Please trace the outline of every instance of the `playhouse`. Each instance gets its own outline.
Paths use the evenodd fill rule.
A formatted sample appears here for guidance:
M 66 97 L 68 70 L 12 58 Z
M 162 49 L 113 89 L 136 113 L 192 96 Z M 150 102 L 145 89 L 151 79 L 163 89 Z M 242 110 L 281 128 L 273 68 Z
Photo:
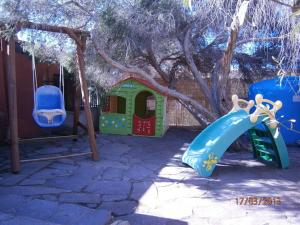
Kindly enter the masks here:
M 100 117 L 100 132 L 108 134 L 134 135 L 147 136 L 154 136 L 158 137 L 163 136 L 168 128 L 168 125 L 166 112 L 167 96 L 162 93 L 146 81 L 136 78 L 128 78 L 116 84 L 110 91 L 106 99 L 106 103 L 102 110 Z

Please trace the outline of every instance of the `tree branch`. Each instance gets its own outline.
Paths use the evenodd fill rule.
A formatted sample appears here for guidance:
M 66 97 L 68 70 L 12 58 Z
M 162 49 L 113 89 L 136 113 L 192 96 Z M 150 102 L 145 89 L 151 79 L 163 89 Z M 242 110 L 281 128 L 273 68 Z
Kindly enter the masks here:
M 137 67 L 127 67 L 115 61 L 108 56 L 105 52 L 105 51 L 98 47 L 97 41 L 95 41 L 92 36 L 91 40 L 94 47 L 97 52 L 107 63 L 116 68 L 124 72 L 126 72 L 131 74 L 135 74 L 142 77 L 159 90 L 163 93 L 181 100 L 187 103 L 192 105 L 194 108 L 203 113 L 208 119 L 208 120 L 213 121 L 217 118 L 217 115 L 211 112 L 204 107 L 195 100 L 187 96 L 182 94 L 175 90 L 171 89 L 168 88 L 158 83 L 144 71 L 141 69 Z
M 195 79 L 197 82 L 201 90 L 208 101 L 214 112 L 218 113 L 218 107 L 217 107 L 212 94 L 210 90 L 207 82 L 203 79 L 202 75 L 197 68 L 192 55 L 192 52 L 190 40 L 191 32 L 192 28 L 191 28 L 189 29 L 188 29 L 184 38 L 184 42 L 183 47 L 186 58 L 187 63 L 189 66 Z
M 220 67 L 217 67 L 217 71 L 214 71 L 218 73 L 219 73 L 218 88 L 221 104 L 223 101 L 225 109 L 229 104 L 230 87 L 230 83 L 228 82 L 229 78 L 231 64 L 233 56 L 234 50 L 235 49 L 241 24 L 241 20 L 246 16 L 248 9 L 248 5 L 249 5 L 247 0 L 245 0 L 241 2 L 243 3 L 237 5 L 235 11 L 230 27 L 230 34 L 227 42 L 227 46 L 220 61 Z M 240 10 L 245 6 L 246 6 L 242 11 Z M 246 3 L 247 5 L 244 4 Z
M 155 54 L 153 50 L 152 43 L 152 41 L 147 50 L 148 55 L 147 56 L 147 57 L 150 63 L 158 73 L 166 84 L 169 84 L 169 78 L 168 74 L 163 71 L 160 66 L 160 65 L 157 60 L 155 56 Z
M 180 65 L 184 65 L 185 67 L 186 63 L 185 63 L 180 59 L 177 60 L 177 61 L 173 63 L 172 67 L 169 73 L 170 74 L 169 77 L 170 82 L 169 83 L 169 87 L 172 87 L 172 84 L 175 79 L 176 73 L 177 70 Z
M 180 58 L 181 57 L 180 52 L 176 52 L 174 53 L 173 53 L 169 55 L 164 57 L 160 60 L 159 65 L 160 65 L 165 61 L 172 60 L 176 60 Z
M 293 8 L 293 5 L 288 4 L 278 0 L 270 0 L 283 6 L 284 6 L 288 7 Z
M 87 9 L 77 2 L 72 0 L 68 1 L 62 4 L 63 5 L 73 4 L 74 5 L 83 11 L 90 15 L 92 15 Z
M 257 42 L 275 41 L 277 41 L 288 38 L 290 34 L 291 33 L 287 33 L 287 34 L 282 35 L 278 37 L 270 37 L 256 38 L 252 38 L 244 40 L 238 41 L 236 44 L 236 46 L 238 46 L 246 43 Z

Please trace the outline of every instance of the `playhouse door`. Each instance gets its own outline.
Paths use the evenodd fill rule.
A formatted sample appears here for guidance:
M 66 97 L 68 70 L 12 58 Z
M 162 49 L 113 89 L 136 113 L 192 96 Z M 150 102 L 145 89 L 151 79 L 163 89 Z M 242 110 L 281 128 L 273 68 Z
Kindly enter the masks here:
M 156 120 L 154 116 L 146 119 L 143 119 L 135 115 L 134 114 L 133 121 L 133 134 L 137 135 L 148 136 L 154 136 L 155 134 L 155 124 Z
M 142 91 L 136 96 L 135 101 L 135 112 L 133 116 L 133 134 L 137 135 L 150 136 L 154 136 L 155 134 L 155 126 L 156 122 L 155 109 L 156 106 L 155 101 L 155 96 L 151 93 L 148 91 Z

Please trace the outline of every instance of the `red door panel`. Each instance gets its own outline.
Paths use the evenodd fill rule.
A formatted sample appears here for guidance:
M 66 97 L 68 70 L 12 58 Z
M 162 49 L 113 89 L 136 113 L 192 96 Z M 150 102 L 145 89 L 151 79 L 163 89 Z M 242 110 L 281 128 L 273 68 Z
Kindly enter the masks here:
M 133 117 L 133 134 L 137 135 L 148 136 L 154 136 L 155 134 L 155 124 L 156 120 L 155 116 L 145 119 L 143 119 L 135 115 Z

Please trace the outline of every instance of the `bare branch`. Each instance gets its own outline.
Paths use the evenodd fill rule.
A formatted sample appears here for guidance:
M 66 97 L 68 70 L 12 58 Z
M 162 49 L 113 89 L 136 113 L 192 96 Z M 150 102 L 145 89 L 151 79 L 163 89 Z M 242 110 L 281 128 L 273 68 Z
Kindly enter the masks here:
M 127 67 L 117 62 L 112 59 L 100 48 L 99 48 L 97 43 L 92 37 L 91 39 L 93 44 L 97 52 L 107 63 L 116 68 L 117 68 L 122 71 L 125 72 L 132 74 L 136 74 L 136 75 L 140 76 L 146 80 L 152 85 L 162 92 L 177 99 L 180 99 L 185 102 L 189 104 L 193 105 L 194 108 L 201 112 L 211 121 L 212 121 L 217 118 L 217 115 L 216 115 L 208 110 L 203 106 L 193 99 L 176 91 L 177 90 L 169 89 L 168 87 L 161 85 L 154 80 L 154 78 L 150 77 L 146 72 L 141 69 L 137 67 Z
M 164 82 L 168 84 L 169 82 L 169 78 L 168 74 L 163 71 L 155 56 L 155 54 L 153 50 L 152 43 L 151 43 L 148 48 L 147 50 L 148 56 L 149 61 L 150 63 L 158 73 L 164 81 Z
M 192 54 L 190 39 L 192 28 L 191 28 L 187 30 L 184 40 L 184 51 L 186 58 L 186 60 L 194 76 L 194 77 L 198 84 L 205 97 L 207 98 L 210 105 L 216 113 L 217 111 L 218 113 L 217 107 L 215 104 L 212 93 L 211 92 L 209 89 L 209 86 L 207 82 L 206 83 L 202 76 L 202 75 L 197 68 L 197 67 L 194 61 Z
M 87 9 L 77 2 L 72 0 L 68 1 L 62 4 L 64 5 L 73 4 L 74 5 L 83 11 L 90 15 L 92 15 Z
M 163 62 L 170 60 L 177 60 L 181 57 L 183 56 L 181 56 L 179 51 L 176 52 L 162 58 L 159 63 L 160 66 Z
M 247 43 L 255 42 L 259 42 L 276 41 L 281 41 L 281 40 L 289 38 L 290 34 L 291 33 L 289 33 L 276 37 L 270 37 L 256 38 L 252 38 L 244 40 L 239 41 L 236 43 L 236 47 L 237 46 Z
M 293 5 L 288 4 L 278 0 L 270 0 L 283 6 L 284 6 L 288 7 L 293 8 Z

